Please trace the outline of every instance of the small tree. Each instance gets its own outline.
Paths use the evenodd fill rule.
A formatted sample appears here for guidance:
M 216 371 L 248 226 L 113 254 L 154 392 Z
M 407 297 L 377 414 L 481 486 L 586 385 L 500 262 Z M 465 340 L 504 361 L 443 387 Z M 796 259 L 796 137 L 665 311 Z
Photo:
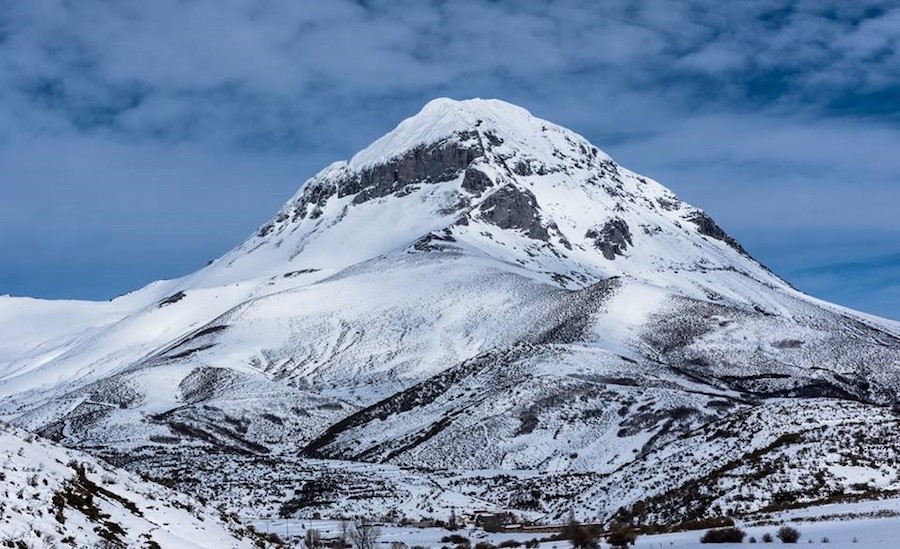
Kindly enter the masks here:
M 745 536 L 746 535 L 744 531 L 735 527 L 731 527 L 729 528 L 715 529 L 709 530 L 701 537 L 700 542 L 703 543 L 742 543 Z
M 579 521 L 575 518 L 574 511 L 570 510 L 567 522 L 562 531 L 562 538 L 569 540 L 574 549 L 593 549 L 597 547 L 598 535 L 591 529 L 585 526 L 581 525 Z
M 778 531 L 776 535 L 783 543 L 797 543 L 801 536 L 800 532 L 795 528 L 788 526 L 782 526 Z
M 350 535 L 352 530 L 352 526 L 350 522 L 346 519 L 342 519 L 339 524 L 339 534 L 335 544 L 341 549 L 349 547 Z
M 571 540 L 574 535 L 576 530 L 581 527 L 579 521 L 575 518 L 574 511 L 570 510 L 568 517 L 564 526 L 561 532 L 563 539 Z
M 304 540 L 307 548 L 310 549 L 319 549 L 322 545 L 320 532 L 316 529 L 311 528 L 306 531 Z
M 378 540 L 381 534 L 381 529 L 374 524 L 366 520 L 358 520 L 354 522 L 353 526 L 350 530 L 350 537 L 357 549 L 375 549 Z
M 598 537 L 594 531 L 590 528 L 582 525 L 579 525 L 571 530 L 569 540 L 574 549 L 596 549 L 598 542 Z
M 611 546 L 616 549 L 624 548 L 635 543 L 637 535 L 633 527 L 629 524 L 617 522 L 614 521 L 611 525 L 611 530 L 606 539 Z
M 764 543 L 771 543 L 773 540 L 773 536 L 769 533 L 764 533 L 761 538 Z

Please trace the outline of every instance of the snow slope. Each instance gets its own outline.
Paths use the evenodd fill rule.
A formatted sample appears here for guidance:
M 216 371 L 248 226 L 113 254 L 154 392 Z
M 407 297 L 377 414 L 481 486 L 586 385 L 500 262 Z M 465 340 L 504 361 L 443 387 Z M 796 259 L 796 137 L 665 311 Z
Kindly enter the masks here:
M 230 517 L 208 507 L 195 499 L 141 479 L 135 475 L 112 467 L 86 454 L 57 446 L 49 441 L 3 424 L 0 428 L 0 488 L 4 495 L 0 508 L 0 537 L 7 543 L 24 543 L 28 547 L 56 547 L 66 545 L 85 547 L 144 547 L 148 546 L 188 548 L 257 547 L 256 541 L 265 542 Z
M 713 504 L 744 514 L 770 508 L 779 493 L 803 493 L 809 505 L 836 494 L 802 492 L 809 486 L 853 489 L 841 479 L 850 457 L 826 464 L 813 459 L 781 483 L 760 483 L 751 496 L 716 475 L 724 466 L 730 478 L 752 479 L 761 469 L 728 467 L 733 457 L 798 453 L 815 425 L 839 416 L 841 437 L 877 416 L 887 424 L 900 387 L 900 329 L 894 324 L 803 296 L 756 261 L 705 213 L 681 201 L 661 184 L 623 168 L 581 136 L 502 101 L 437 99 L 347 162 L 334 163 L 313 177 L 255 234 L 209 266 L 179 280 L 159 282 L 108 303 L 54 303 L 0 297 L 0 318 L 16 335 L 0 347 L 0 415 L 11 422 L 159 479 L 179 470 L 178 489 L 209 495 L 225 507 L 301 515 L 338 508 L 376 514 L 389 506 L 417 516 L 446 513 L 452 506 L 489 506 L 558 517 L 575 502 L 582 516 L 600 520 L 650 497 L 660 506 L 644 520 L 686 520 L 711 513 Z M 675 493 L 700 485 L 716 495 L 703 510 L 670 506 Z M 760 435 L 725 443 L 703 435 L 737 427 Z M 271 475 L 285 489 L 268 496 L 258 478 Z M 870 440 L 857 451 L 878 454 L 881 443 Z M 871 494 L 896 489 L 887 482 L 871 486 Z M 447 496 L 422 497 L 424 484 Z M 641 478 L 640 484 L 624 491 L 625 478 Z M 197 465 L 183 472 L 185 458 Z M 802 409 L 806 424 L 792 415 Z

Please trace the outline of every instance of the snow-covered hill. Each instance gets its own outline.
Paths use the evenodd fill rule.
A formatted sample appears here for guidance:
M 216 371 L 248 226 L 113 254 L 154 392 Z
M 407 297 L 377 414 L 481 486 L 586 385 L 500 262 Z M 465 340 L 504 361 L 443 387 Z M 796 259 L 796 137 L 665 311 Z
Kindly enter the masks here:
M 760 483 L 749 496 L 740 491 L 743 479 L 775 474 L 776 469 L 727 468 L 732 484 L 719 484 L 721 469 L 740 457 L 796 452 L 814 427 L 838 417 L 847 434 L 874 418 L 889 422 L 900 385 L 900 326 L 831 305 L 797 292 L 754 259 L 706 214 L 680 200 L 662 185 L 621 167 L 582 137 L 502 101 L 437 99 L 347 162 L 334 163 L 305 183 L 277 214 L 246 241 L 202 270 L 181 279 L 157 283 L 107 303 L 51 303 L 0 297 L 0 318 L 16 335 L 0 347 L 0 415 L 18 425 L 159 479 L 178 471 L 177 487 L 242 512 L 301 514 L 338 509 L 376 514 L 390 507 L 412 516 L 440 515 L 452 508 L 512 508 L 553 519 L 574 505 L 584 518 L 603 518 L 652 497 L 659 507 L 641 516 L 646 521 L 684 520 L 723 510 L 748 514 L 770 506 L 776 493 L 798 493 L 807 485 L 838 487 L 845 461 L 806 463 L 785 481 Z M 685 510 L 671 506 L 672 493 L 703 485 L 717 506 Z M 707 433 L 744 428 L 736 442 Z M 806 503 L 835 495 L 812 491 Z M 886 481 L 871 491 L 895 489 Z
M 5 424 L 0 425 L 0 489 L 4 493 L 0 507 L 0 539 L 9 547 L 181 547 L 185 548 L 262 547 L 270 545 L 263 537 L 243 527 L 235 518 L 220 512 L 195 499 L 116 468 L 81 452 L 70 450 Z

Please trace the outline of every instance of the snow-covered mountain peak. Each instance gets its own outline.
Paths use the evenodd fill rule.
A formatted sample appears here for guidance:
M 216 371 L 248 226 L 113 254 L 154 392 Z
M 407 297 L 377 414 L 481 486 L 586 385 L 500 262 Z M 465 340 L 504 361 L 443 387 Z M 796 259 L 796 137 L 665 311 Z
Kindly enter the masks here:
M 402 156 L 410 150 L 449 138 L 470 136 L 476 133 L 493 140 L 511 140 L 516 147 L 546 157 L 552 157 L 555 141 L 567 139 L 589 147 L 587 140 L 571 131 L 536 117 L 522 107 L 497 99 L 472 99 L 459 101 L 447 98 L 438 98 L 427 103 L 420 112 L 400 123 L 396 128 L 355 155 L 349 162 L 350 169 L 359 170 L 385 163 L 394 158 Z
M 475 99 L 460 101 L 443 98 L 435 100 L 346 162 L 335 162 L 310 179 L 270 222 L 249 239 L 195 279 L 203 288 L 293 272 L 315 270 L 304 282 L 322 278 L 361 262 L 406 249 L 427 250 L 433 240 L 488 256 L 538 279 L 573 290 L 612 276 L 627 276 L 656 286 L 678 288 L 691 297 L 722 296 L 750 303 L 742 278 L 780 287 L 783 283 L 759 265 L 705 213 L 683 202 L 661 184 L 625 169 L 579 134 L 532 115 L 526 109 L 498 100 Z
M 588 152 L 605 160 L 610 158 L 592 146 L 586 139 L 572 131 L 537 117 L 522 107 L 498 99 L 472 99 L 459 101 L 441 97 L 426 104 L 420 112 L 402 122 L 393 130 L 354 156 L 348 164 L 351 170 L 362 170 L 402 156 L 411 150 L 443 141 L 475 139 L 482 146 L 488 145 L 498 146 L 506 142 L 504 149 L 515 149 L 545 163 L 553 164 L 563 152 Z
M 570 510 L 595 523 L 630 505 L 642 525 L 703 519 L 709 512 L 740 517 L 792 501 L 898 491 L 896 460 L 898 395 L 900 391 L 900 336 L 896 326 L 822 303 L 794 291 L 756 262 L 704 212 L 681 201 L 664 186 L 618 165 L 580 136 L 501 101 L 436 101 L 355 157 L 326 167 L 253 236 L 207 267 L 181 280 L 158 282 L 108 303 L 47 302 L 0 297 L 0 322 L 8 341 L 0 343 L 0 417 L 70 446 L 84 448 L 154 478 L 165 479 L 223 509 L 260 517 L 320 514 L 447 516 L 451 509 L 515 509 L 558 521 Z M 55 468 L 57 481 L 20 470 L 34 452 L 26 448 L 11 458 L 7 484 L 32 486 L 19 515 L 43 517 L 56 529 L 60 523 L 45 512 L 76 469 Z M 105 511 L 143 527 L 127 508 Z M 78 511 L 63 509 L 70 527 Z M 108 491 L 139 501 L 117 487 Z M 12 435 L 6 446 L 21 447 Z

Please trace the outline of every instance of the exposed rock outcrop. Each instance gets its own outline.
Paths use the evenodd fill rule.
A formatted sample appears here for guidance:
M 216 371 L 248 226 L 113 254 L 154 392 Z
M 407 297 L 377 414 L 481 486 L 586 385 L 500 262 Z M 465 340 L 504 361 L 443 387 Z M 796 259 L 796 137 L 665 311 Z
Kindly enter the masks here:
M 633 244 L 631 232 L 625 221 L 619 218 L 614 218 L 609 220 L 601 226 L 594 227 L 588 230 L 585 235 L 586 238 L 593 240 L 594 245 L 603 255 L 607 260 L 614 260 L 616 256 L 623 256 L 626 249 Z
M 530 238 L 537 240 L 548 241 L 550 236 L 548 230 L 541 222 L 536 199 L 532 192 L 512 185 L 506 185 L 485 199 L 480 206 L 481 218 L 485 221 L 504 229 L 517 229 L 522 231 Z
M 484 191 L 493 186 L 493 182 L 487 174 L 477 168 L 469 167 L 465 172 L 462 184 L 462 188 L 476 196 L 480 196 Z
M 697 226 L 699 233 L 706 236 L 725 242 L 729 246 L 743 255 L 750 257 L 747 251 L 741 245 L 738 241 L 733 238 L 720 228 L 710 216 L 701 211 L 696 211 L 688 216 L 686 219 Z

